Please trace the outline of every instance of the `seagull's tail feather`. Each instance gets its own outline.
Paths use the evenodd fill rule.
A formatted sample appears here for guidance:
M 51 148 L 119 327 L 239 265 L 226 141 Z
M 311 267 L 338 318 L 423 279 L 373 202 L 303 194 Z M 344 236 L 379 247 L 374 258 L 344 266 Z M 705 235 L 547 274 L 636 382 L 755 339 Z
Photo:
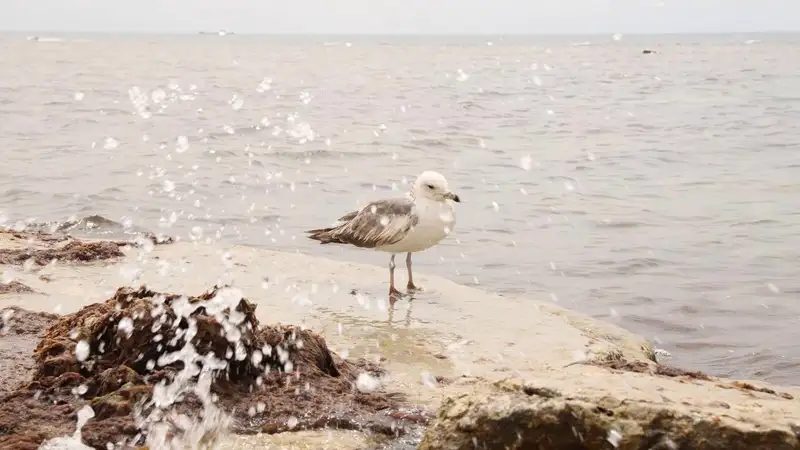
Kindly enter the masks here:
M 348 243 L 336 237 L 333 233 L 335 231 L 340 227 L 331 227 L 327 228 L 324 228 L 309 230 L 305 233 L 309 234 L 308 238 L 315 240 L 320 241 L 321 244 L 336 243 L 344 244 Z

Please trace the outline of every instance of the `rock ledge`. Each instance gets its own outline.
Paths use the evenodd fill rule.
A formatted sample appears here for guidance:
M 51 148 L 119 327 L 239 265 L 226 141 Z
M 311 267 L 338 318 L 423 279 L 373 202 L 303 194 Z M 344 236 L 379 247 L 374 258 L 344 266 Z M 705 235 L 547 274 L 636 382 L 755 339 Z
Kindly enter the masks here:
M 599 385 L 594 390 L 551 387 L 546 383 L 509 379 L 486 385 L 474 392 L 448 397 L 441 405 L 419 448 L 423 450 L 511 449 L 660 450 L 800 450 L 800 426 L 793 420 L 800 417 L 798 402 L 788 393 L 782 395 L 770 388 L 757 388 L 750 383 L 726 382 L 708 377 L 708 382 L 691 376 L 663 377 L 639 373 L 613 373 L 591 373 L 593 380 L 611 383 L 607 389 Z M 690 395 L 676 403 L 665 397 L 659 402 L 637 395 L 638 386 L 628 380 L 642 382 L 647 378 L 653 392 L 665 393 L 678 392 L 684 387 L 689 391 L 706 390 L 705 399 Z M 629 396 L 620 396 L 613 392 L 623 384 L 632 388 Z M 728 403 L 738 397 L 746 402 Z M 603 370 L 594 368 L 583 368 L 590 371 Z

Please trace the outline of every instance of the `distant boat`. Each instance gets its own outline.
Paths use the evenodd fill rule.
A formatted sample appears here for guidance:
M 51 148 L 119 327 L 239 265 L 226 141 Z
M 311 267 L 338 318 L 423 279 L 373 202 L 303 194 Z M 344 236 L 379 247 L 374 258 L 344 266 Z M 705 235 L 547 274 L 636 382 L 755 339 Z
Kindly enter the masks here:
M 223 36 L 232 35 L 236 34 L 234 32 L 230 32 L 226 30 L 220 30 L 216 32 L 205 31 L 201 31 L 197 34 L 204 35 L 212 35 Z
M 63 39 L 54 37 L 49 37 L 31 36 L 27 36 L 27 40 L 29 41 L 36 42 L 63 42 Z

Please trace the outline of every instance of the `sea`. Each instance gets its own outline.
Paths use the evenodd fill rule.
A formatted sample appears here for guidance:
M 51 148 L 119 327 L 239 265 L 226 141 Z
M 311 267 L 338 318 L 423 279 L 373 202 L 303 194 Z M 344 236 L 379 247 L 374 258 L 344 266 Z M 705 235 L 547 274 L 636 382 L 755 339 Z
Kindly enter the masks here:
M 371 200 L 404 193 L 418 174 L 428 169 L 442 173 L 460 198 L 455 229 L 440 245 L 414 256 L 414 270 L 507 296 L 518 304 L 515 315 L 537 314 L 530 301 L 544 299 L 631 330 L 671 354 L 670 364 L 717 374 L 800 386 L 800 117 L 800 34 L 525 36 L 331 36 L 28 34 L 0 34 L 0 223 L 15 227 L 65 224 L 73 232 L 107 237 L 136 227 L 190 240 L 211 240 L 384 266 L 388 267 L 388 254 L 310 241 L 303 231 L 324 226 Z M 398 264 L 398 285 L 405 286 L 403 264 Z

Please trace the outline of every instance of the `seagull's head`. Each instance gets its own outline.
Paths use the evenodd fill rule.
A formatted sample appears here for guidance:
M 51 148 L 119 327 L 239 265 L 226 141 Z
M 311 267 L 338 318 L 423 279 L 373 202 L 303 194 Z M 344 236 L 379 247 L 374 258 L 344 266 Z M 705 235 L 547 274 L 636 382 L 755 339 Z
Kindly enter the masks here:
M 412 188 L 412 192 L 415 198 L 424 198 L 439 201 L 451 200 L 455 202 L 460 202 L 459 196 L 449 190 L 447 180 L 439 173 L 431 171 L 426 171 L 419 175 Z

